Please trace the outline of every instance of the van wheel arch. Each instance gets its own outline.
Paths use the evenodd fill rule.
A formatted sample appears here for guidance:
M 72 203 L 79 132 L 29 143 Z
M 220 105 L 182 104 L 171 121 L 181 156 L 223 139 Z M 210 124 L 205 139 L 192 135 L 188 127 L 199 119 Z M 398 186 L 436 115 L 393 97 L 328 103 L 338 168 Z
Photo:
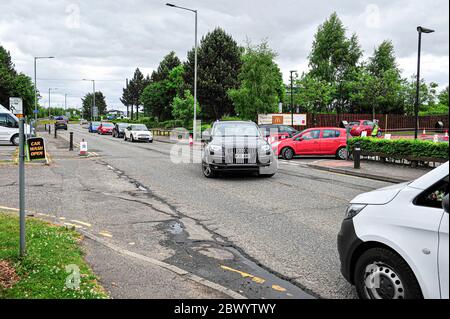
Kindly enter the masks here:
M 17 146 L 19 145 L 19 141 L 16 142 L 18 143 L 14 142 L 16 138 L 19 138 L 19 134 L 17 133 L 15 134 L 11 137 L 10 141 L 13 145 Z

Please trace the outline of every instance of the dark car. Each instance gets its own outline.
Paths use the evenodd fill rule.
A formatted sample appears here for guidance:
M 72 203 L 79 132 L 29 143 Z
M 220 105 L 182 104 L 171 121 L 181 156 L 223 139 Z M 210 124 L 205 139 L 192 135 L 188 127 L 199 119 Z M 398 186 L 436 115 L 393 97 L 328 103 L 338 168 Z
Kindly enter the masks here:
M 205 143 L 203 147 L 202 158 L 202 169 L 204 176 L 208 178 L 215 177 L 218 173 L 227 172 L 240 171 L 253 172 L 259 175 L 269 177 L 273 176 L 277 170 L 277 162 L 271 147 L 263 137 L 257 125 L 253 122 L 237 121 L 219 121 L 214 123 L 210 133 L 207 134 L 203 133 L 202 139 Z
M 124 136 L 124 132 L 126 128 L 129 124 L 127 123 L 116 123 L 112 131 L 112 136 L 116 138 L 123 138 Z
M 56 117 L 55 118 L 55 129 L 62 129 L 67 130 L 68 128 L 68 118 L 67 118 L 63 116 L 58 116 Z

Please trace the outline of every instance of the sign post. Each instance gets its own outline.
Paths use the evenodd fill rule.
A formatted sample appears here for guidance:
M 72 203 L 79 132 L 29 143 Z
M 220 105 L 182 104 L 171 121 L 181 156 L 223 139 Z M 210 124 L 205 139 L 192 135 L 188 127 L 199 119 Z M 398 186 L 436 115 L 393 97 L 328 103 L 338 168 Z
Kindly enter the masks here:
M 23 104 L 21 98 L 11 97 L 9 101 L 10 101 L 10 109 L 12 113 L 16 115 L 19 119 L 19 201 L 20 233 L 19 251 L 20 257 L 24 257 L 26 253 L 25 228 L 25 144 L 24 123 Z

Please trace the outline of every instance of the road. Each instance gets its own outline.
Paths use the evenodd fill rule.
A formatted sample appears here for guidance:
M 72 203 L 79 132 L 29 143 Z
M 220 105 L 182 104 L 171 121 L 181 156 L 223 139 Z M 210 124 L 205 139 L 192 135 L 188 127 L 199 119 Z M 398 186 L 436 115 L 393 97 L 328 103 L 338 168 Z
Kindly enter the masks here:
M 315 159 L 301 159 L 289 162 L 279 161 L 279 172 L 271 178 L 241 175 L 233 175 L 212 179 L 205 179 L 198 163 L 179 163 L 179 158 L 170 155 L 175 145 L 167 143 L 133 143 L 106 136 L 89 133 L 78 125 L 71 125 L 68 131 L 58 131 L 58 140 L 45 133 L 54 162 L 49 167 L 30 166 L 27 170 L 27 210 L 48 213 L 61 223 L 74 224 L 122 248 L 175 266 L 251 298 L 355 298 L 354 289 L 341 277 L 336 242 L 336 238 L 348 202 L 358 194 L 389 185 L 388 183 L 311 169 L 304 163 Z M 5 168 L 1 188 L 0 205 L 17 207 L 17 182 L 16 171 Z M 118 297 L 152 297 L 145 288 L 154 282 L 154 278 L 150 276 L 140 282 L 141 286 L 135 287 L 136 282 L 123 284 L 123 289 L 114 294 Z M 76 144 L 83 139 L 88 142 L 89 150 L 94 157 L 82 159 L 67 150 L 69 130 L 73 132 Z M 98 254 L 99 248 L 90 257 L 95 270 L 105 277 L 111 274 L 107 254 Z M 133 269 L 125 265 L 123 270 L 113 268 L 119 279 Z M 135 294 L 124 294 L 124 289 L 133 284 Z M 141 275 L 135 270 L 133 279 Z M 115 286 L 106 287 L 114 291 Z

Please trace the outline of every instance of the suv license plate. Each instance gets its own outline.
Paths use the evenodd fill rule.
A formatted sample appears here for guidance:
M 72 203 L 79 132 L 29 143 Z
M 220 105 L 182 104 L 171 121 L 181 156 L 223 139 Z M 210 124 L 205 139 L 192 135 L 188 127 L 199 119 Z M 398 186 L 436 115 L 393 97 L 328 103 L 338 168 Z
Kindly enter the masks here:
M 247 159 L 249 158 L 249 154 L 235 154 L 235 158 L 238 159 Z

